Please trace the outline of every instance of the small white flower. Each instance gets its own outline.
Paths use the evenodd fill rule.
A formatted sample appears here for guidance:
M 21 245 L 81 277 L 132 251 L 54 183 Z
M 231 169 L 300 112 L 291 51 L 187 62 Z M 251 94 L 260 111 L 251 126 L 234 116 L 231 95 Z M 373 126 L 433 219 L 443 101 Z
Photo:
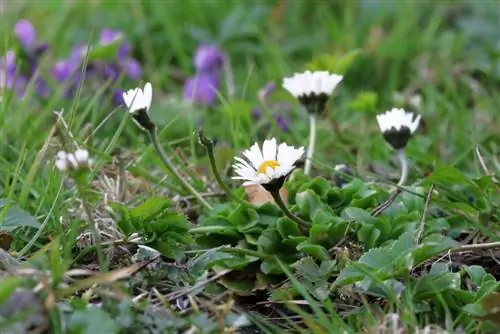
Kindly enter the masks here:
M 55 164 L 56 168 L 63 172 L 67 170 L 68 170 L 69 166 L 67 158 L 67 153 L 63 151 L 59 151 L 57 155 L 57 158 Z
M 378 115 L 377 114 L 377 119 L 380 129 L 382 133 L 387 132 L 393 129 L 396 131 L 401 131 L 405 126 L 410 132 L 412 135 L 416 130 L 418 128 L 421 117 L 419 114 L 414 120 L 414 115 L 410 112 L 406 112 L 404 109 L 394 108 L 386 112 Z
M 291 77 L 284 78 L 283 87 L 291 93 L 296 98 L 313 95 L 319 96 L 322 95 L 331 95 L 338 84 L 342 81 L 343 77 L 342 75 L 334 74 L 327 71 L 316 71 L 314 72 L 308 71 L 301 73 L 296 73 Z
M 56 168 L 63 172 L 65 171 L 74 170 L 85 168 L 90 168 L 92 164 L 92 159 L 89 158 L 89 152 L 84 149 L 78 149 L 73 153 L 69 153 L 62 151 L 57 152 L 57 157 L 55 163 Z
M 281 185 L 277 188 L 281 187 L 284 178 L 290 174 L 295 167 L 295 163 L 304 153 L 304 147 L 296 148 L 283 143 L 278 146 L 275 137 L 269 140 L 265 140 L 262 147 L 262 151 L 257 143 L 242 153 L 246 159 L 235 157 L 236 162 L 233 166 L 237 175 L 233 179 L 245 180 L 244 185 L 255 185 L 253 184 L 265 185 L 275 180 L 281 180 Z
M 144 89 L 138 88 L 131 89 L 123 93 L 123 98 L 126 105 L 129 109 L 129 113 L 133 114 L 140 110 L 148 111 L 150 107 L 152 100 L 152 86 L 150 82 L 145 84 Z

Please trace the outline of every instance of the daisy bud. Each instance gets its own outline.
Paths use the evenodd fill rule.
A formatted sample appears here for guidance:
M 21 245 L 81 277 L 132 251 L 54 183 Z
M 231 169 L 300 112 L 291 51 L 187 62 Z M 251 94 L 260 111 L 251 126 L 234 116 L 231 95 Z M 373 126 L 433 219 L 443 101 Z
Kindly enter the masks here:
M 78 149 L 73 153 L 68 153 L 64 151 L 59 151 L 56 159 L 55 164 L 56 168 L 62 172 L 73 171 L 91 168 L 93 161 L 90 159 L 88 150 L 82 149 Z
M 384 113 L 377 115 L 377 121 L 384 138 L 393 148 L 397 150 L 404 149 L 410 139 L 419 126 L 421 115 L 419 115 L 414 119 L 413 113 L 407 112 L 403 109 L 394 108 Z
M 150 132 L 155 130 L 155 124 L 151 120 L 149 116 L 149 111 L 152 100 L 152 86 L 149 82 L 145 84 L 144 89 L 139 88 L 131 89 L 123 93 L 123 98 L 125 105 L 129 108 L 129 112 L 132 116 L 137 125 L 142 129 Z
M 327 102 L 337 86 L 342 81 L 343 76 L 335 74 L 332 74 L 326 71 L 317 71 L 313 72 L 309 71 L 305 71 L 304 73 L 297 73 L 288 78 L 284 78 L 283 87 L 293 95 L 305 107 L 309 114 L 314 115 L 320 115 L 325 111 Z
M 275 138 L 264 141 L 262 151 L 256 142 L 250 149 L 244 151 L 243 155 L 246 159 L 235 157 L 236 162 L 233 167 L 237 175 L 233 179 L 244 180 L 243 186 L 254 185 L 262 185 L 268 192 L 277 192 L 283 185 L 285 180 L 295 168 L 295 163 L 304 153 L 304 147 L 296 148 L 283 143 L 278 146 Z

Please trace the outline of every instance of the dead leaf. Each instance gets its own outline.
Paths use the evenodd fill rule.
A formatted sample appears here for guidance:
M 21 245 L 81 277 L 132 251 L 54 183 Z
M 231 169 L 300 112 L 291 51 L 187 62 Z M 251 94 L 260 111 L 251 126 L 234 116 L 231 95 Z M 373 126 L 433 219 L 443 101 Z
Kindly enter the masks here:
M 262 186 L 258 185 L 249 185 L 245 186 L 245 190 L 248 197 L 248 201 L 252 204 L 258 206 L 268 203 L 275 203 L 275 202 L 270 193 L 263 188 Z M 289 203 L 288 202 L 288 191 L 284 185 L 280 190 L 280 196 L 285 204 Z
M 1 232 L 0 233 L 0 248 L 7 251 L 9 250 L 13 240 L 13 237 L 8 233 L 4 231 L 3 231 Z

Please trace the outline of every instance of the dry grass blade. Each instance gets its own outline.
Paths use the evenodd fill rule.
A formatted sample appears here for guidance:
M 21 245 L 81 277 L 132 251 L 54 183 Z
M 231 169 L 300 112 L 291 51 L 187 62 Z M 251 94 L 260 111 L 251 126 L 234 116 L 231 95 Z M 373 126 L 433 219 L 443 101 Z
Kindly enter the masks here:
M 128 278 L 135 274 L 139 271 L 145 267 L 150 263 L 156 260 L 158 258 L 153 258 L 145 262 L 137 263 L 125 268 L 121 268 L 116 270 L 104 273 L 100 273 L 86 279 L 79 281 L 75 283 L 69 287 L 58 291 L 58 297 L 62 297 L 69 296 L 77 292 L 77 291 L 86 289 L 96 284 L 107 284 L 115 282 L 122 279 Z
M 490 172 L 480 151 L 479 146 L 480 145 L 476 145 L 475 152 L 478 159 L 480 165 L 485 174 L 485 175 L 493 177 L 492 178 L 492 180 L 495 185 L 495 186 L 500 192 L 500 187 L 498 183 L 499 183 L 495 176 Z
M 434 189 L 434 184 L 432 184 L 429 189 L 429 190 L 425 203 L 424 208 L 420 222 L 419 226 L 418 235 L 417 233 L 416 243 L 419 244 L 423 235 L 425 224 L 427 214 L 430 203 Z

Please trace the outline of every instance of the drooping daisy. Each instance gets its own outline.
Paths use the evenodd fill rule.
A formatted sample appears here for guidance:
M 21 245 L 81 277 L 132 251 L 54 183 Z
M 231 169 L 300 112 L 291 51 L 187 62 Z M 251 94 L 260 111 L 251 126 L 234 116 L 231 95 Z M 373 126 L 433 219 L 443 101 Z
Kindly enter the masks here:
M 126 105 L 129 109 L 129 111 L 140 128 L 150 131 L 152 131 L 155 129 L 155 125 L 151 120 L 148 113 L 151 105 L 152 99 L 152 86 L 150 82 L 145 84 L 144 89 L 138 88 L 131 89 L 123 93 L 123 99 Z
M 64 151 L 59 151 L 56 159 L 55 164 L 56 168 L 63 172 L 68 171 L 72 171 L 91 168 L 93 161 L 89 156 L 89 152 L 84 149 L 78 149 L 73 153 L 68 153 Z
M 233 177 L 233 179 L 245 180 L 244 185 L 251 185 L 255 184 L 262 185 L 268 191 L 278 191 L 282 186 L 287 176 L 294 170 L 296 161 L 304 154 L 304 147 L 296 148 L 283 143 L 278 146 L 275 138 L 263 141 L 262 151 L 257 143 L 242 153 L 246 159 L 235 157 L 236 162 L 233 166 L 235 172 L 238 176 Z
M 399 150 L 404 148 L 413 134 L 418 128 L 421 117 L 419 114 L 414 120 L 414 116 L 412 112 L 406 112 L 404 109 L 394 108 L 376 116 L 379 126 L 384 138 L 394 149 Z
M 338 85 L 342 80 L 344 76 L 324 71 L 306 71 L 302 73 L 296 73 L 291 77 L 284 78 L 283 83 L 283 87 L 291 93 L 307 110 L 311 114 L 320 114 L 324 112 L 328 99 Z

